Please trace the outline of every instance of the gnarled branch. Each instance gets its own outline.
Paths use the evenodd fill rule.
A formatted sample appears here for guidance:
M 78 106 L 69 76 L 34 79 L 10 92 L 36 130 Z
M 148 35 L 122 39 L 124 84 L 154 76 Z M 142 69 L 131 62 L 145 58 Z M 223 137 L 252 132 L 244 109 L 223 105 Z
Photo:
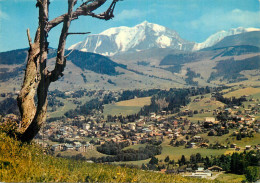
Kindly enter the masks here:
M 107 15 L 110 11 L 113 6 L 113 10 L 116 2 L 118 2 L 118 0 L 113 0 L 109 8 L 105 12 L 98 15 L 97 15 L 92 12 L 104 4 L 107 0 L 95 0 L 90 2 L 92 2 L 93 3 L 88 3 L 91 1 L 88 1 L 84 3 L 72 13 L 72 17 L 71 20 L 79 19 L 77 18 L 80 16 L 90 16 L 101 19 L 109 20 L 109 19 L 113 18 L 113 17 L 111 13 L 110 16 L 105 16 L 103 15 Z M 49 31 L 56 26 L 63 22 L 64 22 L 65 17 L 69 14 L 67 13 L 60 16 L 53 19 L 54 20 L 49 21 L 48 27 L 48 31 Z

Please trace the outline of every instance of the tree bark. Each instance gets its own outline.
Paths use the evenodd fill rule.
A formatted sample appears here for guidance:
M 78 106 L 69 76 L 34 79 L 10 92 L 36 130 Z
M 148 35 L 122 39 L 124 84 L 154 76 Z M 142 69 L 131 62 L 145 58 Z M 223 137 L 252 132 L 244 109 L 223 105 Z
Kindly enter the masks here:
M 49 0 L 41 0 L 43 1 L 38 1 L 37 5 L 39 6 L 39 29 L 36 36 L 38 41 L 34 43 L 37 45 L 39 52 L 35 57 L 37 58 L 36 67 L 32 67 L 31 65 L 27 64 L 26 73 L 29 68 L 34 70 L 28 72 L 36 73 L 39 78 L 39 82 L 35 79 L 33 86 L 37 85 L 37 93 L 38 103 L 35 111 L 35 106 L 34 101 L 29 101 L 26 103 L 23 102 L 23 96 L 21 97 L 22 101 L 21 106 L 22 111 L 28 111 L 29 112 L 24 114 L 28 116 L 26 119 L 30 118 L 30 122 L 26 122 L 22 121 L 21 129 L 19 130 L 20 134 L 20 141 L 31 141 L 33 138 L 39 131 L 42 125 L 46 119 L 47 109 L 47 94 L 50 82 L 47 76 L 46 67 L 47 63 L 47 54 L 48 48 L 47 33 L 46 29 L 48 22 L 49 4 Z M 30 98 L 30 100 L 34 100 L 35 93 L 35 89 L 31 89 L 31 93 L 34 94 L 33 98 Z M 29 111 L 28 106 L 34 107 L 32 111 Z M 31 52 L 29 52 L 29 57 L 32 57 Z M 27 80 L 27 76 L 25 76 L 25 80 Z M 29 106 L 31 105 L 32 102 L 34 106 Z M 28 77 L 32 79 L 32 77 Z
M 28 52 L 27 64 L 26 69 L 25 75 L 21 91 L 20 92 L 17 99 L 19 109 L 21 114 L 21 118 L 22 120 L 21 125 L 19 129 L 19 133 L 24 133 L 24 132 L 28 127 L 32 121 L 34 117 L 36 112 L 36 108 L 34 98 L 38 84 L 39 80 L 38 65 L 39 67 L 39 55 L 40 51 L 39 44 L 39 29 L 37 30 L 35 42 L 32 45 L 30 42 L 30 48 Z M 30 37 L 29 32 L 28 30 L 28 37 Z

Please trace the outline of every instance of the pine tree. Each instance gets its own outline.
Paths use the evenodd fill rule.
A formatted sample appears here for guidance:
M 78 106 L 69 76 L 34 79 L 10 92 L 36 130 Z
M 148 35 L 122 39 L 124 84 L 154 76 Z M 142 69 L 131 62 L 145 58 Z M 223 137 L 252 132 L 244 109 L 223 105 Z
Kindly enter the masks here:
M 158 164 L 158 159 L 156 157 L 152 156 L 150 162 L 149 160 L 149 164 L 153 165 Z
M 167 156 L 164 161 L 167 162 L 171 161 L 170 160 L 169 156 Z
M 186 163 L 186 159 L 184 155 L 183 154 L 180 161 L 180 165 L 185 165 Z

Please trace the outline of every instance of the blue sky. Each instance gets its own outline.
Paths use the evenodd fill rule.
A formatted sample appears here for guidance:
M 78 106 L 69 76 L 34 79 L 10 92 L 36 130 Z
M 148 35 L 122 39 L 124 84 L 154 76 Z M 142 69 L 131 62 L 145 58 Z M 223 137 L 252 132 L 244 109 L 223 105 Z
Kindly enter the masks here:
M 227 30 L 231 28 L 244 27 L 260 27 L 260 5 L 259 0 L 126 0 L 118 2 L 115 12 L 115 19 L 108 21 L 99 20 L 89 17 L 80 17 L 71 24 L 70 32 L 84 32 L 89 31 L 93 34 L 99 33 L 111 27 L 124 26 L 133 26 L 147 20 L 148 22 L 155 23 L 165 26 L 178 32 L 182 38 L 190 41 L 201 42 L 214 33 L 221 30 Z M 26 35 L 26 29 L 30 28 L 32 36 L 33 36 L 38 24 L 38 10 L 35 6 L 36 0 L 0 0 L 0 51 L 4 51 L 28 47 L 28 43 Z M 51 0 L 50 9 L 50 20 L 59 15 L 67 12 L 67 0 Z M 51 31 L 49 35 L 50 47 L 57 47 L 61 25 Z M 68 36 L 67 47 L 75 43 L 80 41 L 86 37 L 85 35 Z M 102 12 L 108 7 L 111 0 L 107 2 L 97 13 Z M 78 4 L 83 1 L 78 0 Z

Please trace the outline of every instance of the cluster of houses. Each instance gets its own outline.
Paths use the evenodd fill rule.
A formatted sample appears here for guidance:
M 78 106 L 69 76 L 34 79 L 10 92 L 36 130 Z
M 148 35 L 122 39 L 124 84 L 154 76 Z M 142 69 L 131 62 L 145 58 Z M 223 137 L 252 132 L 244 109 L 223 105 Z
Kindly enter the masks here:
M 136 121 L 124 123 L 116 122 L 110 122 L 98 117 L 94 114 L 91 116 L 78 116 L 74 118 L 67 118 L 66 121 L 55 121 L 50 123 L 39 133 L 38 138 L 45 140 L 51 140 L 57 143 L 51 147 L 53 151 L 63 151 L 74 150 L 82 152 L 96 148 L 93 146 L 103 144 L 107 141 L 122 142 L 126 140 L 130 142 L 131 145 L 144 143 L 155 138 L 162 140 L 165 138 L 170 139 L 188 148 L 207 148 L 211 145 L 206 140 L 200 137 L 200 133 L 205 133 L 212 132 L 212 135 L 218 135 L 222 130 L 225 134 L 225 130 L 232 128 L 238 130 L 233 133 L 234 136 L 240 133 L 243 135 L 247 135 L 251 133 L 260 132 L 260 125 L 254 116 L 259 112 L 260 104 L 253 103 L 248 105 L 247 109 L 240 111 L 240 106 L 235 106 L 232 108 L 221 109 L 221 108 L 210 111 L 209 110 L 197 111 L 200 113 L 211 112 L 215 115 L 220 112 L 226 112 L 230 116 L 232 116 L 232 120 L 226 121 L 224 125 L 214 117 L 206 117 L 202 123 L 192 123 L 185 117 L 168 118 L 169 111 L 162 111 L 158 114 L 152 113 L 148 116 L 142 116 L 138 119 Z M 242 149 L 234 143 L 229 146 L 237 150 Z M 98 93 L 95 95 L 106 95 L 110 93 Z M 189 114 L 190 110 L 184 109 L 183 112 Z M 196 98 L 195 101 L 199 102 L 201 98 Z M 248 144 L 244 149 L 250 149 Z M 214 100 L 213 96 L 210 100 Z M 68 96 L 70 93 L 66 93 Z
M 142 116 L 142 117 L 134 122 L 130 122 L 125 124 L 121 123 L 109 122 L 105 120 L 98 120 L 92 115 L 86 123 L 86 118 L 82 116 L 75 117 L 74 119 L 67 119 L 68 121 L 65 126 L 63 122 L 54 122 L 50 124 L 48 128 L 40 132 L 40 137 L 47 139 L 55 140 L 57 142 L 65 142 L 59 144 L 53 145 L 52 148 L 55 151 L 60 151 L 75 150 L 80 152 L 84 152 L 95 147 L 92 146 L 104 144 L 107 141 L 122 142 L 126 140 L 132 145 L 144 143 L 155 138 L 162 140 L 165 138 L 172 139 L 178 141 L 187 148 L 208 148 L 209 146 L 206 140 L 200 137 L 198 134 L 213 131 L 218 127 L 222 130 L 225 130 L 231 126 L 234 126 L 243 133 L 259 132 L 259 123 L 256 123 L 255 117 L 250 113 L 245 112 L 242 114 L 237 115 L 232 109 L 225 109 L 234 120 L 227 121 L 225 127 L 214 117 L 206 117 L 203 123 L 192 123 L 186 118 L 181 117 L 168 119 L 166 111 L 163 111 L 159 114 L 152 113 L 147 117 Z M 67 124 L 75 124 L 77 122 L 82 125 L 75 126 Z M 91 142 L 84 139 L 92 139 Z M 248 146 L 242 149 L 250 149 Z M 250 108 L 255 115 L 255 111 Z M 235 149 L 242 148 L 236 146 Z M 184 138 L 189 135 L 188 139 Z M 184 128 L 185 125 L 189 128 Z
M 94 145 L 89 143 L 85 144 L 80 143 L 82 142 L 77 142 L 77 141 L 70 144 L 67 143 L 63 144 L 56 144 L 51 146 L 51 150 L 56 151 L 64 151 L 75 150 L 79 152 L 86 152 L 90 150 L 94 150 Z

